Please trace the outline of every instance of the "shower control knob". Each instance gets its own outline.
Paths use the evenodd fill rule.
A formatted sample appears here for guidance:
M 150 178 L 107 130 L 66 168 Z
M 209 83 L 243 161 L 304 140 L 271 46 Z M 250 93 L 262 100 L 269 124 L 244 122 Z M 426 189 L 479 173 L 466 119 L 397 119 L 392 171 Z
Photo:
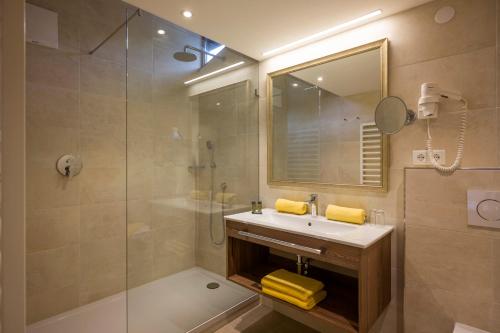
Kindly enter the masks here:
M 80 173 L 83 166 L 81 159 L 82 158 L 69 154 L 61 156 L 58 160 L 57 159 L 56 168 L 60 174 L 66 177 L 70 178 L 75 176 Z

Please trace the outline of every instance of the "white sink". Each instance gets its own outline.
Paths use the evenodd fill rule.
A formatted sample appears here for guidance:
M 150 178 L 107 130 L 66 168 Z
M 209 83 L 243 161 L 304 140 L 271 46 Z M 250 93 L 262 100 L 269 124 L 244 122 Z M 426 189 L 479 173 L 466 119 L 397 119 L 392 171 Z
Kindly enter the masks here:
M 324 217 L 313 217 L 310 215 L 296 215 L 279 213 L 273 209 L 263 209 L 263 214 L 254 214 L 247 212 L 225 216 L 226 220 L 231 220 L 270 228 L 304 235 L 362 248 L 368 247 L 393 230 L 393 226 L 385 225 L 374 225 L 368 224 L 360 225 L 328 220 Z

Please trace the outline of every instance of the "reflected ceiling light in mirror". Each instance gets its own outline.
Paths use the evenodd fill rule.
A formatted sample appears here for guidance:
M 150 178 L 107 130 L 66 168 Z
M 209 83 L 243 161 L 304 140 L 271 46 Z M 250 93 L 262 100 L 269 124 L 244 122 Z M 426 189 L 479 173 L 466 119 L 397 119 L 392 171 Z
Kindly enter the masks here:
M 157 32 L 158 35 L 165 35 L 166 33 L 166 31 L 162 29 L 158 29 Z
M 190 18 L 193 16 L 192 12 L 189 10 L 184 10 L 180 13 L 182 13 L 182 16 L 189 19 Z
M 292 85 L 293 87 L 297 87 L 300 85 L 297 83 L 293 83 Z
M 323 31 L 317 33 L 303 38 L 282 46 L 262 53 L 263 56 L 267 56 L 279 53 L 280 52 L 306 43 L 326 36 L 340 30 L 364 21 L 382 14 L 382 10 L 377 10 L 367 14 L 354 19 L 343 23 Z
M 228 70 L 242 65 L 246 62 L 243 61 L 241 61 L 236 63 L 222 68 L 217 70 L 200 76 L 190 80 L 189 80 L 183 83 L 186 85 L 188 85 L 197 81 L 214 75 Z
M 322 78 L 321 76 L 317 78 L 318 83 L 319 82 L 322 82 L 323 80 L 323 76 Z

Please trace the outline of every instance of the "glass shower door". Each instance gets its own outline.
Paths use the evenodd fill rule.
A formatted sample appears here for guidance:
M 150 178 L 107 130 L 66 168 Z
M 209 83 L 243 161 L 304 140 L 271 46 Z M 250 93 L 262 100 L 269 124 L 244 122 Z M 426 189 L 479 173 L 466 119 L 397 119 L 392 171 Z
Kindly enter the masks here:
M 213 318 L 255 298 L 254 294 L 230 282 L 225 280 L 225 243 L 223 215 L 249 209 L 249 202 L 258 197 L 258 164 L 257 99 L 253 93 L 257 83 L 258 68 L 254 61 L 203 37 L 142 11 L 141 16 L 129 22 L 127 29 L 128 38 L 127 59 L 127 309 L 128 333 L 174 333 L 201 331 L 214 323 Z M 202 80 L 195 78 L 244 60 L 240 69 Z M 218 53 L 218 57 L 207 56 L 206 52 Z

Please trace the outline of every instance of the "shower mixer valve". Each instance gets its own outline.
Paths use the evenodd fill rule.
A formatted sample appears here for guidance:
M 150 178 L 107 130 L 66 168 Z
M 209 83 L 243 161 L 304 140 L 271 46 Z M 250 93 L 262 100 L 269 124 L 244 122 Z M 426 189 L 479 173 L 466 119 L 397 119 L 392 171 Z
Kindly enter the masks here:
M 56 164 L 56 168 L 60 174 L 66 177 L 70 178 L 75 176 L 80 173 L 83 166 L 81 159 L 82 158 L 69 154 L 60 157 Z

